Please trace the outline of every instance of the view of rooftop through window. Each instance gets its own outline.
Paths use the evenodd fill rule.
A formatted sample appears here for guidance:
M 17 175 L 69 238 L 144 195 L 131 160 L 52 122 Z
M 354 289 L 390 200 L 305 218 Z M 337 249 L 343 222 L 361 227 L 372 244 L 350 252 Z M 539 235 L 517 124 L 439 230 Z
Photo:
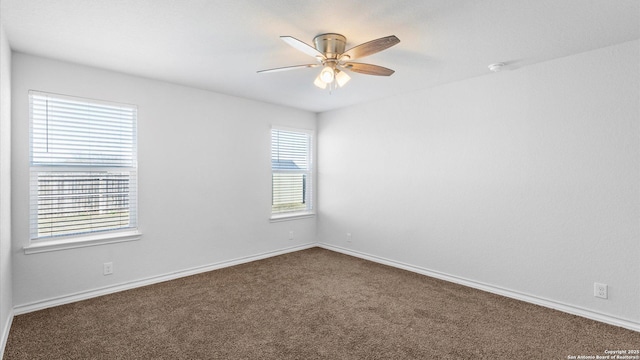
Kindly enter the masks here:
M 311 133 L 277 129 L 272 129 L 272 214 L 292 212 L 308 211 L 312 210 L 311 197 Z
M 31 91 L 30 95 L 31 145 L 31 238 L 36 239 L 136 227 L 136 117 L 137 109 L 132 106 Z

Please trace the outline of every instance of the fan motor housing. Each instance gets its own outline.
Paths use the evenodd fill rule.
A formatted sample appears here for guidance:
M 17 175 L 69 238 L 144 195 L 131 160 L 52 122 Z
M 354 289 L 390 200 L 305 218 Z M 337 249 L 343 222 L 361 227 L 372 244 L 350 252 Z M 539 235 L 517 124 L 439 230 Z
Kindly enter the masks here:
M 317 50 L 321 52 L 328 58 L 337 58 L 340 54 L 344 53 L 346 44 L 346 37 L 340 34 L 334 33 L 327 33 L 325 34 L 321 34 L 315 37 L 313 41 L 315 46 Z

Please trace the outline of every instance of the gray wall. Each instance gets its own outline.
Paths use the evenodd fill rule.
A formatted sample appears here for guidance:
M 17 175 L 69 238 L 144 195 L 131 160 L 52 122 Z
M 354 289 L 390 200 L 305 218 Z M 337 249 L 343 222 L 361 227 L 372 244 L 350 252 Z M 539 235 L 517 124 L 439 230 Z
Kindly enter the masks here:
M 13 57 L 13 255 L 14 304 L 22 311 L 80 296 L 89 292 L 208 266 L 236 259 L 266 254 L 316 242 L 316 218 L 273 223 L 269 222 L 271 206 L 270 137 L 271 124 L 315 130 L 317 116 L 313 113 L 106 71 L 17 53 Z M 28 89 L 134 104 L 138 105 L 139 225 L 143 238 L 137 241 L 26 255 L 21 250 L 29 242 L 28 193 Z M 103 276 L 102 268 L 104 262 L 113 262 L 114 275 Z M 294 231 L 294 240 L 289 240 L 289 231 Z
M 629 321 L 640 327 L 640 219 L 639 84 L 639 42 L 635 41 L 521 68 L 513 69 L 319 115 L 319 197 L 318 238 L 321 243 L 377 257 L 526 298 Z M 609 284 L 609 300 L 594 298 L 593 282 Z M 346 232 L 352 233 L 352 242 L 346 240 Z

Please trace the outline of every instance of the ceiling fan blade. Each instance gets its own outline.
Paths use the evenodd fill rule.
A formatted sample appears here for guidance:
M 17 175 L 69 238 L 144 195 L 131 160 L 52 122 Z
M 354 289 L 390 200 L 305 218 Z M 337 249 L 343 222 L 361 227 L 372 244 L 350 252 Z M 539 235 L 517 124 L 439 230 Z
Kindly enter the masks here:
M 297 69 L 304 68 L 311 68 L 321 66 L 321 64 L 306 64 L 304 65 L 297 65 L 284 67 L 269 69 L 257 71 L 257 73 L 265 73 L 278 72 Z
M 395 71 L 381 66 L 369 64 L 361 63 L 348 62 L 342 65 L 345 69 L 355 72 L 369 75 L 384 76 L 388 76 L 392 75 Z
M 381 38 L 364 43 L 354 47 L 344 52 L 340 57 L 344 60 L 355 59 L 371 55 L 384 50 L 399 43 L 401 41 L 394 35 Z
M 324 55 L 314 47 L 299 40 L 293 37 L 289 36 L 280 36 L 281 39 L 291 46 L 300 51 L 311 56 L 322 59 L 324 58 Z

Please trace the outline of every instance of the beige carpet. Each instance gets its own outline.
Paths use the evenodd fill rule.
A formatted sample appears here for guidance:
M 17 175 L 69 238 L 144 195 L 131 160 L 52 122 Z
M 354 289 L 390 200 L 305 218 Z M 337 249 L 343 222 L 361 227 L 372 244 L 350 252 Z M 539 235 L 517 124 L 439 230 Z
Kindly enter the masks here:
M 280 256 L 18 316 L 14 319 L 5 353 L 5 359 L 367 359 L 566 359 L 570 355 L 604 355 L 605 350 L 640 349 L 640 333 L 612 326 L 325 250 L 316 248 Z

